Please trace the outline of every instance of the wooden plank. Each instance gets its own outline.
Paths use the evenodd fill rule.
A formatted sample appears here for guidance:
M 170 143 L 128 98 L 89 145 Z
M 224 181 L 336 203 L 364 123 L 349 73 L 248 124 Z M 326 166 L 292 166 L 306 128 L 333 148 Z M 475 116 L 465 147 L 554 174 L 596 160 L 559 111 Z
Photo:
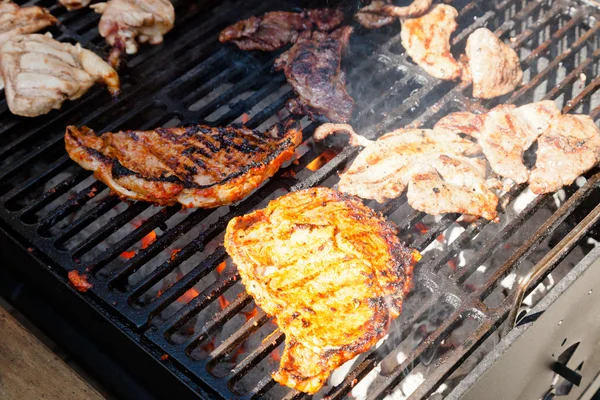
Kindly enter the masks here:
M 99 400 L 104 399 L 95 389 L 90 386 L 65 363 L 29 332 L 4 309 L 0 305 L 0 399 L 5 400 L 53 399 L 68 400 L 82 399 Z

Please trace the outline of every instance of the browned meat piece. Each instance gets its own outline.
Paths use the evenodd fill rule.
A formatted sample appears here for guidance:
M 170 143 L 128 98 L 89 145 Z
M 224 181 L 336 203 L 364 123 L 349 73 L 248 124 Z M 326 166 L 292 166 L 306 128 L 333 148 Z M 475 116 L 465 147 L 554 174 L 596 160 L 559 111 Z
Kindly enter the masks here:
M 365 147 L 346 171 L 340 175 L 339 189 L 343 192 L 382 202 L 398 197 L 408 188 L 408 200 L 410 205 L 419 210 L 435 215 L 442 213 L 453 212 L 479 216 L 492 220 L 496 218 L 497 197 L 488 188 L 488 183 L 485 178 L 486 166 L 485 161 L 466 157 L 480 152 L 480 147 L 448 130 L 400 129 L 386 134 L 375 141 L 369 141 L 356 134 L 350 126 L 341 124 L 324 124 L 316 129 L 314 139 L 318 141 L 335 132 L 343 132 L 350 135 L 350 144 Z
M 57 23 L 56 18 L 46 9 L 38 6 L 24 7 L 22 8 L 17 4 L 10 2 L 0 2 L 0 45 L 9 39 L 17 35 L 32 33 L 36 32 Z
M 532 192 L 538 194 L 554 192 L 566 185 L 572 184 L 577 177 L 595 166 L 600 160 L 600 131 L 589 116 L 581 115 L 564 115 L 552 119 L 549 127 L 538 140 L 537 160 L 529 181 Z
M 460 156 L 450 156 L 442 154 L 438 156 L 433 155 L 411 178 L 408 185 L 407 195 L 408 203 L 417 210 L 433 215 L 437 215 L 445 213 L 457 213 L 478 216 L 491 220 L 497 220 L 497 210 L 498 198 L 488 187 L 488 183 L 485 178 L 486 168 L 486 160 L 469 158 Z
M 0 71 L 6 86 L 5 91 L 7 101 L 10 111 L 17 115 L 32 117 L 48 113 L 53 109 L 60 109 L 64 101 L 77 99 L 87 92 L 96 82 L 105 83 L 112 94 L 117 94 L 119 90 L 119 77 L 112 67 L 94 53 L 77 45 L 59 42 L 46 35 L 36 34 L 14 36 L 0 46 Z
M 308 114 L 312 119 L 316 119 L 318 114 L 323 115 L 333 122 L 347 122 L 351 119 L 354 102 L 346 91 L 344 76 L 340 69 L 341 58 L 348 44 L 352 31 L 351 27 L 346 26 L 329 33 L 325 33 L 316 31 L 302 37 L 286 52 L 275 61 L 275 68 L 284 71 L 288 82 L 293 88 L 299 98 L 290 111 L 303 114 Z
M 436 125 L 436 129 L 444 128 L 457 132 L 461 132 L 476 137 L 491 167 L 497 174 L 511 179 L 517 183 L 527 182 L 529 175 L 529 171 L 522 161 L 523 154 L 548 127 L 552 118 L 559 116 L 560 112 L 552 101 L 536 102 L 517 108 L 511 105 L 501 105 L 480 116 L 467 113 L 455 113 L 443 119 Z
M 138 50 L 138 43 L 148 42 L 154 45 L 162 43 L 164 35 L 173 28 L 175 19 L 174 7 L 169 0 L 110 0 L 106 2 L 97 3 L 89 6 L 102 15 L 98 28 L 100 34 L 112 47 L 109 59 L 110 64 L 115 67 L 119 65 L 120 59 L 124 52 L 128 54 L 135 54 Z
M 80 9 L 88 6 L 91 0 L 59 0 L 60 4 L 62 4 L 68 11 Z
M 413 61 L 431 75 L 439 79 L 448 80 L 455 80 L 461 77 L 462 66 L 455 60 L 450 51 L 450 36 L 457 27 L 456 19 L 458 14 L 455 8 L 444 4 L 437 4 L 421 17 L 415 18 L 409 18 L 401 20 L 402 25 L 401 34 L 402 44 Z
M 231 41 L 243 50 L 252 50 L 273 51 L 291 43 L 295 43 L 302 31 L 310 31 L 314 24 L 316 30 L 327 31 L 332 30 L 341 24 L 343 20 L 343 12 L 338 9 L 311 9 L 301 13 L 278 11 L 267 13 L 260 17 L 252 17 L 238 22 L 226 28 L 220 33 L 219 41 L 223 43 Z
M 374 0 L 368 5 L 359 10 L 355 17 L 360 24 L 366 28 L 370 29 L 374 29 L 391 23 L 398 18 L 414 18 L 423 15 L 432 6 L 432 0 L 415 0 L 410 5 L 402 7 L 391 4 L 389 0 L 384 1 L 380 0 Z
M 123 198 L 148 201 L 162 205 L 171 205 L 178 202 L 187 207 L 216 207 L 229 204 L 243 199 L 277 171 L 282 164 L 293 156 L 295 148 L 301 141 L 302 136 L 297 123 L 289 122 L 284 126 L 279 123 L 263 134 L 241 126 L 220 128 L 201 126 L 170 128 L 166 129 L 160 128 L 150 131 L 125 131 L 97 135 L 89 128 L 67 127 L 65 138 L 66 148 L 70 157 L 84 168 L 93 171 L 96 178 L 108 185 L 114 193 Z
M 488 99 L 503 95 L 512 91 L 521 83 L 523 75 L 520 65 L 519 58 L 516 52 L 504 43 L 492 32 L 486 28 L 479 28 L 468 37 L 466 47 L 466 52 L 468 59 L 468 66 L 473 84 L 473 97 Z
M 390 321 L 400 314 L 403 300 L 411 285 L 413 266 L 420 257 L 418 253 L 405 247 L 396 236 L 396 229 L 379 215 L 367 207 L 357 198 L 326 188 L 313 188 L 288 194 L 270 202 L 267 208 L 231 220 L 226 230 L 224 241 L 225 247 L 237 267 L 247 291 L 267 314 L 274 316 L 281 331 L 285 333 L 285 346 L 279 370 L 272 377 L 281 384 L 312 394 L 321 388 L 332 371 L 355 356 L 368 350 L 386 334 Z

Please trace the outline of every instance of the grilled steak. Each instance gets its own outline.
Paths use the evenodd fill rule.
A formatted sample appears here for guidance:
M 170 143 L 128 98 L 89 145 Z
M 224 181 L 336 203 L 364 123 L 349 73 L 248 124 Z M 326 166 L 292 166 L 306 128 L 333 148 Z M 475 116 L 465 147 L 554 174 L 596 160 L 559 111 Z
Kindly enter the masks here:
M 123 198 L 148 201 L 162 205 L 170 205 L 178 202 L 187 207 L 217 207 L 241 200 L 274 174 L 282 164 L 293 156 L 295 148 L 301 141 L 302 135 L 296 122 L 289 122 L 285 125 L 277 124 L 264 134 L 241 126 L 220 128 L 201 126 L 158 129 L 147 131 L 123 131 L 98 135 L 88 128 L 67 127 L 65 138 L 66 148 L 70 157 L 86 169 L 94 171 L 95 177 L 109 186 L 113 192 Z
M 380 0 L 374 0 L 368 5 L 360 9 L 355 16 L 356 20 L 364 27 L 370 29 L 374 29 L 391 23 L 398 18 L 414 18 L 423 15 L 432 6 L 432 0 L 415 0 L 410 5 L 402 7 L 393 5 L 389 0 L 384 1 Z
M 447 129 L 459 133 L 469 134 L 477 138 L 491 167 L 497 174 L 511 179 L 517 183 L 527 182 L 529 175 L 529 171 L 523 162 L 523 154 L 549 126 L 550 122 L 554 117 L 559 116 L 560 112 L 552 101 L 537 102 L 516 108 L 512 105 L 501 105 L 480 116 L 467 113 L 451 114 L 437 123 L 435 129 Z
M 48 36 L 39 34 L 27 34 L 13 37 L 0 46 L 0 69 L 5 85 L 5 93 L 9 109 L 13 114 L 32 117 L 45 114 L 54 109 L 59 109 L 66 99 L 74 100 L 80 97 L 96 82 L 104 82 L 112 93 L 116 94 L 119 89 L 119 77 L 112 67 L 94 53 L 83 48 L 78 44 L 74 46 L 68 43 L 61 43 Z
M 311 9 L 300 13 L 280 11 L 269 12 L 260 17 L 254 16 L 236 23 L 226 28 L 220 33 L 219 41 L 223 43 L 231 41 L 243 50 L 252 50 L 273 51 L 291 43 L 295 43 L 302 31 L 310 31 L 313 27 L 321 31 L 328 31 L 334 29 L 343 22 L 343 12 L 338 9 Z
M 563 186 L 572 184 L 578 176 L 586 172 L 600 162 L 600 131 L 589 116 L 581 115 L 565 115 L 556 117 L 551 120 L 550 125 L 538 140 L 537 160 L 530 176 L 530 189 L 537 194 L 555 192 Z
M 224 241 L 226 249 L 237 267 L 247 291 L 264 311 L 275 318 L 280 330 L 285 333 L 285 346 L 279 370 L 272 375 L 279 383 L 307 393 L 315 393 L 321 388 L 333 370 L 357 355 L 366 351 L 385 335 L 389 322 L 400 314 L 404 296 L 410 290 L 413 265 L 421 256 L 402 245 L 394 227 L 356 198 L 327 188 L 313 188 L 288 194 L 270 202 L 267 208 L 231 220 L 228 225 Z
M 416 18 L 408 18 L 401 20 L 401 40 L 406 51 L 413 61 L 431 75 L 439 79 L 448 80 L 455 80 L 461 77 L 462 69 L 461 65 L 455 60 L 450 51 L 450 36 L 457 27 L 456 19 L 458 14 L 455 8 L 444 4 L 436 4 L 425 14 Z
M 434 215 L 451 212 L 480 216 L 491 220 L 495 220 L 498 200 L 495 194 L 488 189 L 488 183 L 485 178 L 486 166 L 485 160 L 475 159 L 466 157 L 480 152 L 480 148 L 474 143 L 446 130 L 400 129 L 386 134 L 373 142 L 360 137 L 347 125 L 325 124 L 316 129 L 314 136 L 315 140 L 322 140 L 330 134 L 341 131 L 350 134 L 350 144 L 365 147 L 346 171 L 340 175 L 339 189 L 343 192 L 382 202 L 398 197 L 408 188 L 408 202 L 415 209 Z
M 106 2 L 97 3 L 89 6 L 102 15 L 98 27 L 100 35 L 105 38 L 112 48 L 109 57 L 110 64 L 117 67 L 124 52 L 128 54 L 137 54 L 138 43 L 148 42 L 153 45 L 162 43 L 164 35 L 173 28 L 175 17 L 174 7 L 169 0 L 110 0 Z
M 317 31 L 304 35 L 286 52 L 281 55 L 275 62 L 275 68 L 284 72 L 288 81 L 299 98 L 291 103 L 290 111 L 301 114 L 307 114 L 313 119 L 317 119 L 318 115 L 323 115 L 333 122 L 348 122 L 352 116 L 353 100 L 346 91 L 344 76 L 340 69 L 342 54 L 346 49 L 352 31 L 351 27 L 346 26 L 329 33 L 325 33 Z
M 488 99 L 503 95 L 512 91 L 521 83 L 523 75 L 520 65 L 519 58 L 516 52 L 504 43 L 492 32 L 486 28 L 479 28 L 468 37 L 466 47 L 466 53 L 468 60 L 468 66 L 473 84 L 473 97 Z

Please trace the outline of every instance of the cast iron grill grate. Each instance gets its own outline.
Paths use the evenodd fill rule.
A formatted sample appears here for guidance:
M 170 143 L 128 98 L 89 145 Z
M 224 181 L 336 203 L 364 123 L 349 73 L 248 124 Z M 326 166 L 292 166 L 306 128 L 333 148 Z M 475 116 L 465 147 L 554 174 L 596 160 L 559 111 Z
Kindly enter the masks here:
M 250 0 L 240 7 L 235 1 L 177 2 L 177 24 L 162 46 L 144 47 L 122 68 L 123 94 L 114 101 L 98 86 L 78 101 L 66 104 L 61 111 L 29 121 L 10 115 L 4 99 L 0 103 L 0 224 L 65 277 L 71 269 L 88 274 L 94 287 L 86 296 L 91 296 L 100 311 L 112 315 L 125 332 L 157 357 L 168 354 L 166 366 L 190 377 L 188 384 L 206 386 L 224 398 L 302 398 L 303 394 L 278 388 L 269 373 L 251 374 L 281 347 L 284 337 L 260 309 L 248 315 L 253 300 L 241 290 L 236 269 L 229 264 L 220 240 L 229 219 L 265 205 L 266 201 L 280 194 L 319 185 L 335 185 L 337 173 L 351 161 L 358 150 L 333 144 L 329 148 L 312 144 L 310 137 L 316 125 L 303 119 L 305 147 L 297 162 L 288 165 L 243 202 L 215 210 L 183 210 L 178 206 L 160 208 L 144 203 L 125 203 L 107 195 L 107 188 L 73 163 L 64 152 L 63 135 L 66 124 L 88 125 L 98 131 L 141 129 L 195 123 L 222 125 L 248 118 L 246 126 L 262 129 L 287 116 L 284 106 L 293 93 L 281 74 L 270 72 L 274 54 L 247 53 L 216 42 L 220 29 L 234 21 L 272 9 L 290 9 L 299 3 L 273 4 Z M 481 112 L 501 103 L 522 104 L 542 98 L 556 100 L 566 112 L 588 112 L 596 121 L 600 113 L 600 103 L 594 95 L 599 87 L 600 27 L 595 10 L 573 1 L 548 2 L 508 0 L 494 2 L 456 1 L 460 27 L 453 37 L 453 48 L 460 53 L 470 32 L 485 25 L 514 45 L 521 58 L 527 84 L 503 98 L 479 102 L 468 99 L 469 85 L 434 80 L 409 61 L 400 44 L 397 24 L 377 31 L 358 30 L 353 37 L 345 65 L 349 90 L 357 102 L 354 126 L 370 139 L 407 124 L 428 127 L 448 112 L 459 110 Z M 443 315 L 399 364 L 385 372 L 385 379 L 369 388 L 369 398 L 383 398 L 415 370 L 426 365 L 428 374 L 409 398 L 428 398 L 507 317 L 514 292 L 493 306 L 485 300 L 579 205 L 597 193 L 600 172 L 596 169 L 588 173 L 584 184 L 570 188 L 564 201 L 549 218 L 539 225 L 528 221 L 553 199 L 550 195 L 535 197 L 516 213 L 512 207 L 527 187 L 517 185 L 501 198 L 503 222 L 461 269 L 448 273 L 447 264 L 478 235 L 495 225 L 480 219 L 471 224 L 459 222 L 459 214 L 433 219 L 408 208 L 404 197 L 376 207 L 399 225 L 406 243 L 423 251 L 452 226 L 463 226 L 463 231 L 441 252 L 426 256 L 417 269 L 415 289 L 406 301 L 409 307 L 394 326 L 393 343 L 400 343 L 413 334 L 415 324 L 444 309 Z M 87 9 L 69 13 L 50 0 L 31 3 L 49 7 L 63 24 L 51 31 L 59 40 L 77 42 L 99 52 L 106 50 L 96 28 L 99 17 Z M 338 385 L 325 391 L 331 399 L 343 398 L 395 350 L 389 343 L 363 357 Z M 468 279 L 514 235 L 528 223 L 531 235 L 476 287 L 467 285 Z M 470 331 L 460 344 L 431 364 L 432 354 L 461 326 Z M 204 319 L 202 327 L 175 341 L 173 336 L 221 303 L 221 309 Z M 209 340 L 244 312 L 248 316 L 219 342 Z M 550 273 L 575 245 L 571 242 L 546 268 Z M 307 167 L 327 151 L 333 158 L 314 171 Z M 263 328 L 262 340 L 240 354 L 235 353 Z M 195 350 L 206 341 L 212 344 L 204 358 L 195 356 Z M 238 385 L 249 375 L 256 381 L 241 391 Z M 227 368 L 215 373 L 225 359 Z M 131 257 L 121 257 L 135 248 Z

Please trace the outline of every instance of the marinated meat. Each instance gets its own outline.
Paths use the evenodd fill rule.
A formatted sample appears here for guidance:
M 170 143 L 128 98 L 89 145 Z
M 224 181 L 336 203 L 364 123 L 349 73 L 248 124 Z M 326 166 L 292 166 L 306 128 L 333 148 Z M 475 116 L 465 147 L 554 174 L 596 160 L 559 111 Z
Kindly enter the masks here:
M 491 220 L 497 220 L 497 210 L 498 198 L 488 187 L 489 185 L 485 178 L 487 165 L 486 160 L 440 154 L 442 155 L 430 157 L 417 172 L 413 174 L 408 184 L 407 197 L 408 203 L 415 209 L 433 215 L 437 215 L 445 213 L 457 213 L 478 216 Z
M 309 31 L 314 27 L 321 31 L 328 31 L 336 28 L 342 23 L 344 17 L 342 11 L 338 9 L 311 9 L 300 13 L 280 11 L 269 12 L 260 17 L 254 16 L 236 23 L 226 28 L 220 33 L 219 41 L 223 43 L 231 41 L 243 50 L 251 50 L 274 51 L 288 44 L 296 42 L 301 32 Z
M 503 95 L 512 91 L 521 83 L 523 75 L 517 53 L 511 48 L 504 43 L 492 32 L 486 28 L 479 28 L 468 37 L 466 47 L 466 52 L 468 59 L 468 66 L 473 84 L 473 97 L 488 99 Z
M 110 64 L 117 67 L 124 52 L 128 54 L 135 54 L 138 50 L 138 43 L 148 42 L 154 45 L 162 43 L 164 35 L 173 28 L 175 19 L 174 7 L 169 0 L 110 0 L 106 2 L 97 3 L 89 6 L 102 15 L 98 27 L 100 35 L 105 38 L 112 48 L 109 57 Z
M 59 0 L 59 1 L 68 11 L 80 9 L 88 6 L 91 0 Z
M 403 300 L 411 285 L 413 266 L 420 257 L 417 252 L 404 247 L 396 235 L 396 229 L 358 199 L 327 188 L 313 188 L 288 194 L 270 202 L 267 208 L 230 220 L 223 243 L 239 272 L 247 291 L 267 314 L 274 316 L 281 331 L 285 333 L 285 346 L 279 370 L 272 376 L 278 383 L 312 394 L 321 388 L 332 371 L 355 356 L 368 350 L 386 334 L 390 321 L 400 314 Z
M 391 4 L 389 0 L 384 1 L 380 0 L 374 0 L 368 5 L 359 10 L 355 17 L 360 24 L 366 28 L 370 29 L 374 29 L 391 23 L 398 18 L 414 18 L 423 15 L 432 6 L 432 0 L 415 0 L 410 5 L 402 7 Z
M 408 188 L 408 202 L 414 208 L 433 215 L 450 212 L 455 212 L 479 216 L 492 220 L 496 219 L 497 196 L 487 188 L 490 184 L 485 178 L 486 168 L 485 160 L 466 157 L 480 153 L 479 146 L 448 130 L 400 129 L 386 134 L 373 142 L 360 137 L 348 125 L 334 124 L 325 124 L 316 129 L 314 138 L 318 141 L 335 132 L 343 132 L 350 135 L 350 144 L 365 147 L 346 171 L 340 175 L 339 189 L 343 192 L 382 202 L 398 197 Z
M 464 133 L 476 137 L 491 167 L 497 174 L 511 179 L 517 183 L 527 182 L 529 175 L 529 171 L 523 162 L 523 154 L 549 126 L 550 122 L 554 117 L 559 116 L 560 112 L 552 101 L 541 101 L 516 108 L 512 105 L 501 105 L 480 116 L 462 112 L 451 114 L 436 124 L 436 129 L 452 130 L 457 133 Z
M 538 194 L 554 192 L 566 185 L 572 184 L 577 177 L 595 166 L 600 160 L 600 131 L 589 116 L 581 115 L 565 115 L 553 118 L 548 129 L 542 134 L 538 141 L 537 159 L 529 180 L 531 191 Z
M 5 93 L 9 109 L 13 114 L 32 117 L 45 114 L 54 109 L 59 109 L 66 99 L 73 100 L 79 98 L 96 82 L 105 83 L 111 93 L 116 94 L 119 90 L 119 77 L 112 67 L 94 53 L 83 48 L 78 44 L 74 46 L 68 43 L 61 43 L 48 36 L 39 34 L 27 34 L 13 37 L 0 46 L 0 70 L 6 87 Z
M 293 88 L 298 98 L 293 104 L 290 111 L 302 114 L 307 114 L 313 119 L 317 119 L 318 115 L 323 115 L 333 122 L 347 122 L 351 119 L 354 102 L 346 91 L 344 74 L 340 71 L 340 66 L 342 55 L 348 44 L 352 31 L 351 27 L 346 26 L 329 33 L 315 31 L 298 39 L 296 43 L 276 60 L 275 65 L 276 70 L 283 70 L 288 82 Z
M 66 148 L 70 157 L 84 168 L 93 171 L 96 178 L 108 185 L 114 193 L 123 198 L 147 201 L 162 205 L 171 205 L 178 202 L 187 207 L 216 207 L 229 204 L 243 199 L 277 171 L 282 163 L 290 159 L 302 137 L 298 123 L 289 122 L 284 125 L 277 124 L 264 134 L 242 126 L 218 128 L 203 126 L 160 128 L 149 131 L 123 131 L 98 135 L 88 128 L 67 127 L 65 136 Z
M 57 23 L 56 19 L 47 9 L 37 6 L 23 7 L 11 2 L 0 2 L 0 45 L 9 39 L 17 35 L 32 33 L 36 32 Z
M 421 17 L 402 19 L 401 40 L 406 51 L 413 61 L 431 75 L 441 80 L 455 80 L 461 77 L 461 65 L 455 60 L 450 51 L 450 36 L 457 27 L 456 19 L 458 14 L 455 8 L 444 4 L 437 4 Z

